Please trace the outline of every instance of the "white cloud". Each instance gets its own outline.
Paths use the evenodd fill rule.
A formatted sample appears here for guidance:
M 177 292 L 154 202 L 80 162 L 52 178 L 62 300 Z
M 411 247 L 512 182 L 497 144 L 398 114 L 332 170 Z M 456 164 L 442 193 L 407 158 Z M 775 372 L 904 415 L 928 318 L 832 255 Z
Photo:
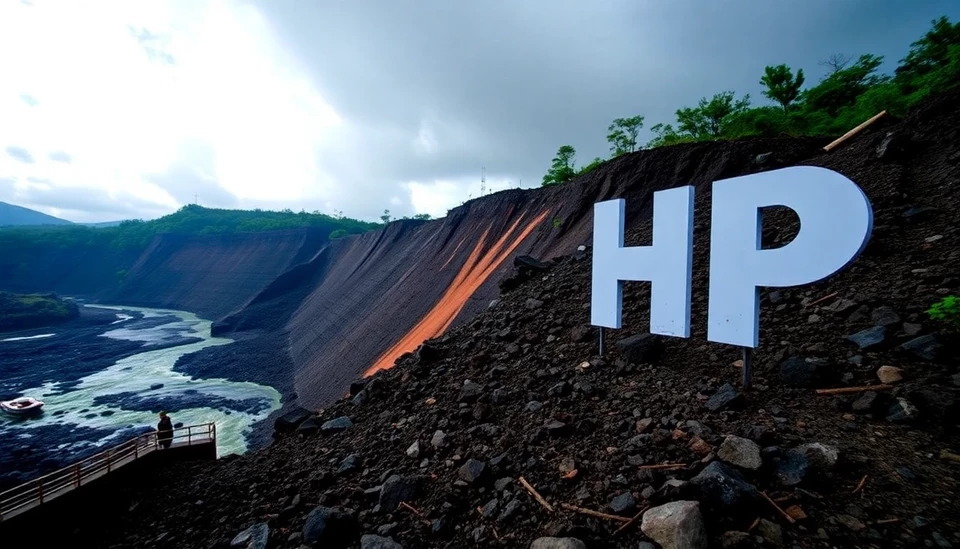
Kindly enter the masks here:
M 182 0 L 155 4 L 120 0 L 89 2 L 38 0 L 32 6 L 4 2 L 0 7 L 0 71 L 6 84 L 0 90 L 0 151 L 9 146 L 28 151 L 36 161 L 29 166 L 6 155 L 0 161 L 0 177 L 25 181 L 28 176 L 50 181 L 55 188 L 84 191 L 107 200 L 129 197 L 153 207 L 144 216 L 163 214 L 184 204 L 161 184 L 163 173 L 192 172 L 207 185 L 219 185 L 237 204 L 311 208 L 330 203 L 340 183 L 317 164 L 318 151 L 332 143 L 343 123 L 277 43 L 268 24 L 254 7 L 227 0 Z M 51 212 L 64 208 L 41 202 L 43 194 L 29 193 L 22 185 L 0 185 L 0 199 Z M 197 145 L 212 161 L 210 166 L 194 166 Z M 79 208 L 76 221 L 99 220 L 102 215 Z

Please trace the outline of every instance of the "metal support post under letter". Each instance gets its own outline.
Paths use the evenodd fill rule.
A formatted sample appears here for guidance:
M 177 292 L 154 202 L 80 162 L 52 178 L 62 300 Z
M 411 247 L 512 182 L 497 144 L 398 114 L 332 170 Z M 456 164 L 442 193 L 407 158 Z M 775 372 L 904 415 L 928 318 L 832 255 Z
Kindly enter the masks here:
M 604 332 L 603 327 L 599 327 L 599 356 L 603 356 L 604 347 L 603 344 L 603 338 Z
M 751 384 L 751 379 L 752 373 L 751 369 L 752 363 L 752 349 L 748 347 L 742 347 L 742 385 L 744 389 L 749 388 Z

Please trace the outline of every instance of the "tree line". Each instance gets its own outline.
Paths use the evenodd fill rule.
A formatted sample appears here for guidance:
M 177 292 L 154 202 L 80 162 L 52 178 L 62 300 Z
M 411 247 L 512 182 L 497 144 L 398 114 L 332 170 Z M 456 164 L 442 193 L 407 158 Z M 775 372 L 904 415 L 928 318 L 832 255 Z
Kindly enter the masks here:
M 765 67 L 759 81 L 764 87 L 762 94 L 772 105 L 753 106 L 749 93 L 738 98 L 735 92 L 727 90 L 700 99 L 697 105 L 676 109 L 674 122 L 654 124 L 650 129 L 654 137 L 644 146 L 638 145 L 637 138 L 645 119 L 640 115 L 616 119 L 609 125 L 607 139 L 611 155 L 608 159 L 596 158 L 578 169 L 575 165 L 576 149 L 571 145 L 561 145 L 542 181 L 543 186 L 557 185 L 590 171 L 603 162 L 640 149 L 683 143 L 761 136 L 833 136 L 841 134 L 882 110 L 897 116 L 932 94 L 957 86 L 960 81 L 960 22 L 952 24 L 945 15 L 932 21 L 932 28 L 911 45 L 908 54 L 901 60 L 892 75 L 877 73 L 884 57 L 866 53 L 856 58 L 837 53 L 819 64 L 828 68 L 827 74 L 815 85 L 805 88 L 806 78 L 802 68 L 795 70 L 785 64 Z

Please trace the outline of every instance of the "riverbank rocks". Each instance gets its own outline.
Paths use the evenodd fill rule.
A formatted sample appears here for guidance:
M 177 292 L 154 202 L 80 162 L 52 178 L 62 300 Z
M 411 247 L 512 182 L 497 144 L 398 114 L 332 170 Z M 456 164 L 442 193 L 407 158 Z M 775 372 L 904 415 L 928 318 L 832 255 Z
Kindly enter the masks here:
M 313 416 L 313 413 L 308 410 L 298 407 L 296 407 L 288 412 L 277 418 L 274 422 L 275 431 L 279 433 L 287 433 L 292 432 L 298 428 L 302 423 Z
M 664 549 L 707 549 L 708 543 L 705 526 L 698 501 L 676 501 L 652 508 L 645 512 L 642 518 L 641 529 L 645 535 L 652 539 Z

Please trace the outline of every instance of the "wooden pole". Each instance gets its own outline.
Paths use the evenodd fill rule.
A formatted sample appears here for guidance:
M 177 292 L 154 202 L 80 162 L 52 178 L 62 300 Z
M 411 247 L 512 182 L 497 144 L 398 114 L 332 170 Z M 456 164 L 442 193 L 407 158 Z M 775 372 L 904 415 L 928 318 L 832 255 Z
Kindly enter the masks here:
M 838 147 L 848 140 L 855 136 L 887 114 L 887 110 L 884 110 L 852 129 L 839 138 L 830 143 L 823 148 L 824 152 L 829 152 Z

